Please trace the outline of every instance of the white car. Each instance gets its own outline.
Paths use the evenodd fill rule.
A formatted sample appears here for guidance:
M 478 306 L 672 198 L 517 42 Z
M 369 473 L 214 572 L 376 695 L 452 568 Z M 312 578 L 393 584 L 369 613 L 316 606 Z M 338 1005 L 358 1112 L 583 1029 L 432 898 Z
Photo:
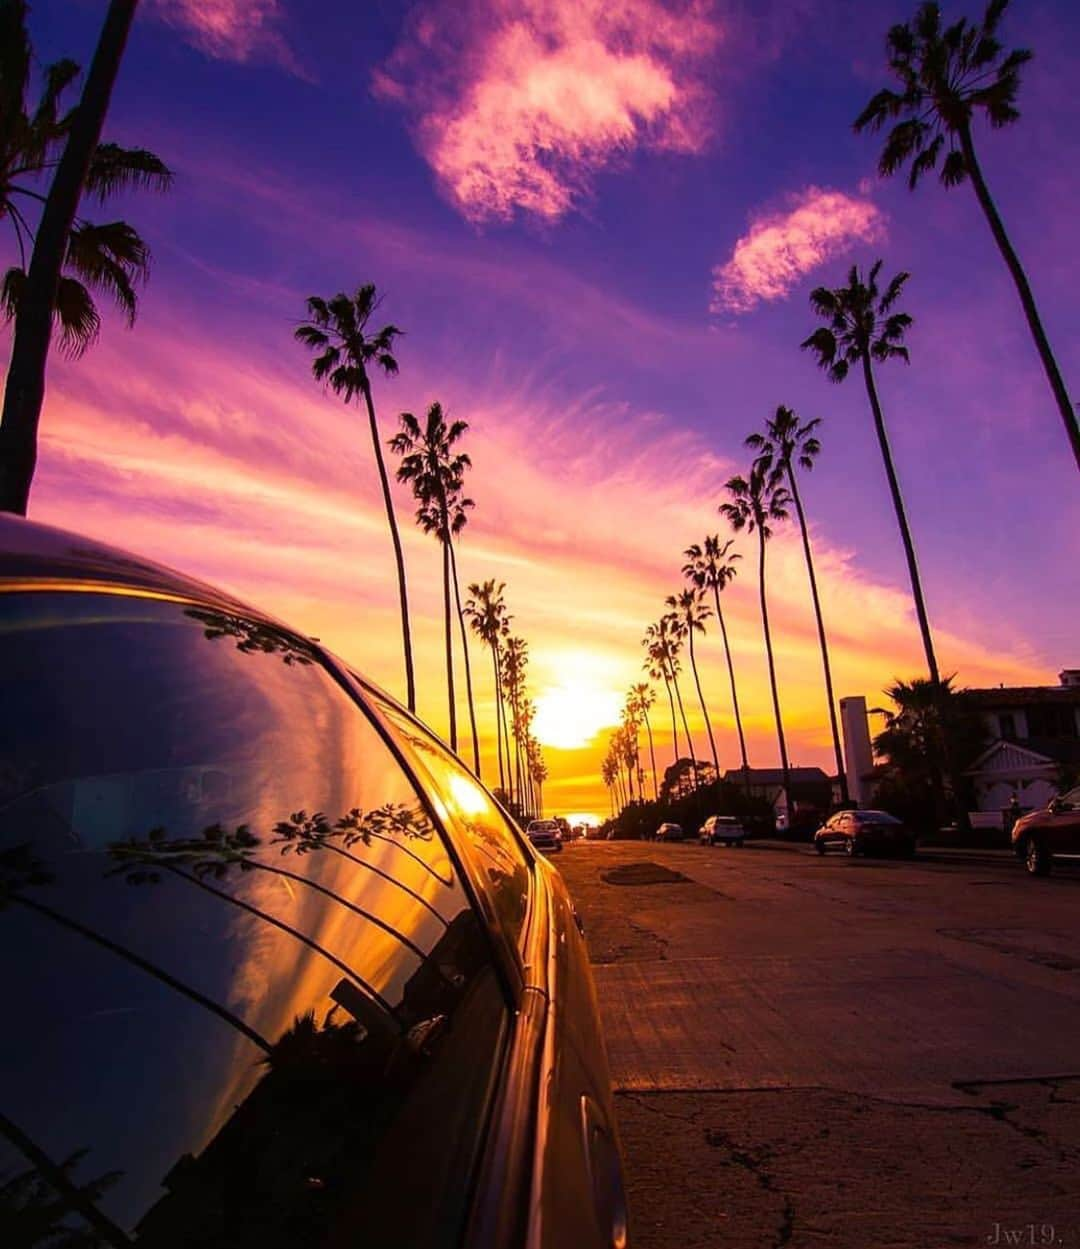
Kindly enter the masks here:
M 704 845 L 714 845 L 720 843 L 741 848 L 747 835 L 745 829 L 738 817 L 714 815 L 708 818 L 699 831 L 700 842 Z
M 560 852 L 563 848 L 562 834 L 557 823 L 553 820 L 532 820 L 526 828 L 526 836 L 535 849 L 548 853 Z

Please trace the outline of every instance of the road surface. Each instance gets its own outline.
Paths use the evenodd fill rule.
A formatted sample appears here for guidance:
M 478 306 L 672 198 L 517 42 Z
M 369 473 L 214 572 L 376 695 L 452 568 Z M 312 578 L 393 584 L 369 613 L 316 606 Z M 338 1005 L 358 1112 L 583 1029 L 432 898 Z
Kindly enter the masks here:
M 1047 880 L 1029 879 L 1016 862 L 1001 856 L 945 856 L 908 863 L 793 850 L 619 842 L 572 844 L 557 859 L 585 922 L 614 1080 L 637 1249 L 798 1246 L 846 1247 L 983 1245 L 1080 1246 L 1080 867 L 1065 868 Z

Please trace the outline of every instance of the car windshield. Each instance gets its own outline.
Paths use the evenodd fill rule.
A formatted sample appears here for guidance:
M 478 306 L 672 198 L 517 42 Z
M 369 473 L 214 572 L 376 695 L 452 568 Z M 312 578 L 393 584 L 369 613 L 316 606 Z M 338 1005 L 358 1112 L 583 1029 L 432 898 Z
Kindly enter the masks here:
M 57 1205 L 57 1221 L 92 1203 L 112 1232 L 69 1243 L 281 1247 L 335 1243 L 455 1243 L 468 1185 L 470 1124 L 479 1133 L 505 1022 L 505 1004 L 488 958 L 484 935 L 428 806 L 367 716 L 304 641 L 220 610 L 118 594 L 0 593 L 0 657 L 5 714 L 0 719 L 0 920 L 6 1025 L 0 1032 L 3 1079 L 0 1166 L 8 1191 L 64 1175 L 80 1200 Z

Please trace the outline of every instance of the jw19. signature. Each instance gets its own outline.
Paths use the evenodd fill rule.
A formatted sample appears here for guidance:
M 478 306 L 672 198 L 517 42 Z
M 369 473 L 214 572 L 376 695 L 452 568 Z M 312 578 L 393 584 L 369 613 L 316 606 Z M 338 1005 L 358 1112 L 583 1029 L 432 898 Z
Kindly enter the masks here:
M 995 1221 L 992 1232 L 986 1237 L 986 1243 L 991 1246 L 1050 1246 L 1062 1243 L 1056 1232 L 1054 1225 L 1029 1223 L 1011 1227 Z

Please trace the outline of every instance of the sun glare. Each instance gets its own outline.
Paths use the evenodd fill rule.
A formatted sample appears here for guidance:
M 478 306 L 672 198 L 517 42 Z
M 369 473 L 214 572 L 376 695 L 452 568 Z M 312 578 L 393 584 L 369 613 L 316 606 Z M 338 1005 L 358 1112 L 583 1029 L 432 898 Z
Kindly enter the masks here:
M 620 696 L 615 692 L 577 683 L 573 686 L 550 687 L 538 696 L 534 731 L 541 744 L 562 749 L 584 748 L 603 728 L 618 724 L 621 706 Z

